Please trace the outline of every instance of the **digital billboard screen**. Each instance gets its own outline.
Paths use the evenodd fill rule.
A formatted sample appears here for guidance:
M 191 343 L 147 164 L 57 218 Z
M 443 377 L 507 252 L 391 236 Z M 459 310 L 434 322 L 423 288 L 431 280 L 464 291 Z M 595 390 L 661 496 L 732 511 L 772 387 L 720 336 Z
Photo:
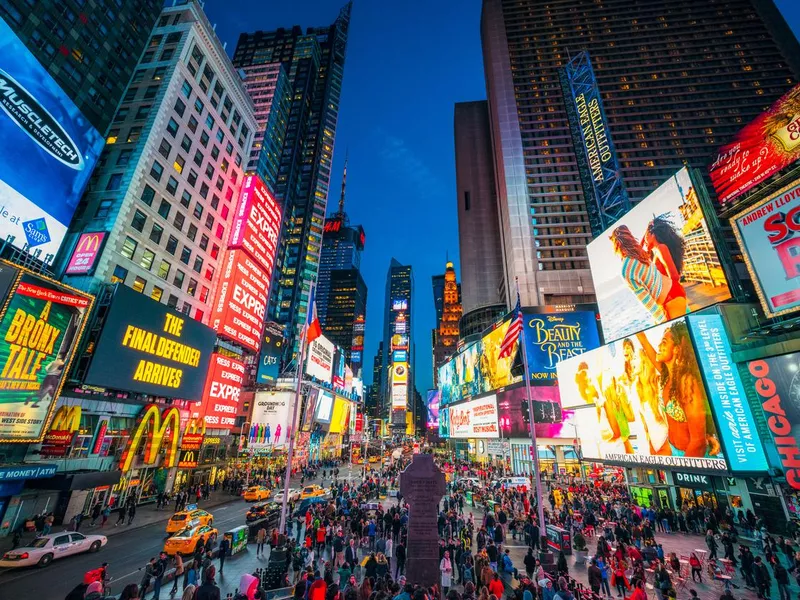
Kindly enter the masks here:
M 248 446 L 252 448 L 262 449 L 271 448 L 282 448 L 287 445 L 292 428 L 290 426 L 294 396 L 294 392 L 288 391 L 269 391 L 265 392 L 256 392 L 254 402 Z
M 270 275 L 261 268 L 242 250 L 233 249 L 226 252 L 221 277 L 210 320 L 211 325 L 220 335 L 240 344 L 251 351 L 258 351 L 260 347 L 260 338 L 265 316 L 270 282 Z
M 441 397 L 440 390 L 428 390 L 426 399 L 427 419 L 427 428 L 433 430 L 439 430 L 439 425 L 440 395 Z
M 796 180 L 786 187 L 733 217 L 731 223 L 764 311 L 768 317 L 775 317 L 797 311 L 800 307 L 800 180 Z
M 647 330 L 559 363 L 558 370 L 561 401 L 564 408 L 573 408 L 585 458 L 625 464 L 657 465 L 722 471 L 727 469 L 720 438 L 705 389 L 702 371 L 696 356 L 686 319 L 679 319 Z
M 575 435 L 573 416 L 573 410 L 562 410 L 560 402 L 559 388 L 555 386 L 531 386 L 531 396 L 535 429 L 537 437 L 558 438 L 571 437 Z M 530 422 L 526 390 L 525 386 L 514 387 L 497 393 L 498 415 L 501 433 L 503 438 L 519 437 L 530 438 L 529 426 Z
M 731 141 L 720 148 L 714 161 L 709 167 L 709 174 L 719 200 L 723 204 L 729 203 L 744 193 L 782 169 L 800 159 L 800 112 L 797 107 L 800 103 L 800 85 L 796 85 L 767 110 L 737 133 Z
M 201 399 L 209 363 L 216 339 L 214 331 L 201 323 L 121 284 L 118 284 L 94 350 L 84 383 L 119 390 L 197 401 Z
M 0 240 L 12 238 L 14 247 L 42 250 L 40 259 L 51 265 L 63 241 L 75 210 L 104 145 L 104 140 L 40 63 L 4 21 L 0 20 L 0 135 L 5 150 L 0 157 Z
M 274 384 L 277 380 L 280 373 L 281 359 L 284 349 L 284 328 L 277 323 L 270 321 L 265 323 L 260 352 L 256 379 L 259 384 Z
M 456 439 L 476 438 L 491 439 L 499 438 L 499 425 L 496 395 L 492 394 L 476 400 L 472 400 L 448 407 L 449 417 L 449 437 Z
M 588 311 L 574 312 L 542 312 L 532 309 L 523 309 L 526 349 L 530 377 L 533 382 L 554 382 L 557 378 L 556 364 L 564 359 L 579 355 L 588 350 L 594 349 L 600 346 L 600 340 L 596 314 Z
M 241 389 L 244 383 L 245 366 L 243 362 L 221 354 L 212 353 L 203 394 L 202 401 L 196 403 L 195 411 L 192 416 L 197 417 L 202 416 L 207 427 L 215 429 L 230 429 L 234 427 L 239 408 Z
M 100 256 L 108 235 L 106 231 L 96 232 L 82 233 L 79 237 L 66 268 L 65 275 L 84 275 L 91 274 L 94 270 L 96 263 Z
M 328 424 L 331 420 L 334 401 L 334 395 L 330 392 L 323 390 L 319 390 L 317 398 L 317 402 L 314 420 L 319 423 Z
M 92 304 L 92 297 L 71 288 L 24 271 L 20 276 L 0 318 L 0 408 L 2 415 L 0 422 L 0 442 L 29 442 L 41 439 L 58 398 L 64 378 L 69 371 L 75 350 Z
M 731 293 L 701 207 L 697 191 L 687 169 L 683 168 L 670 178 L 587 246 L 587 250 L 606 342 L 612 341 L 730 298 Z
M 750 379 L 748 383 L 755 391 L 760 402 L 781 462 L 781 467 L 788 484 L 796 490 L 800 490 L 800 463 L 798 459 L 798 440 L 800 440 L 800 353 L 792 353 L 749 362 L 748 367 Z
M 320 336 L 312 341 L 309 345 L 308 350 L 308 356 L 305 369 L 306 374 L 319 380 L 327 383 L 331 383 L 334 366 L 335 350 L 335 345 L 324 336 Z
M 266 273 L 268 277 L 271 276 L 281 224 L 281 215 L 279 206 L 270 193 L 265 185 L 257 175 L 249 175 L 244 178 L 239 202 L 233 223 L 228 248 L 242 248 L 253 258 Z

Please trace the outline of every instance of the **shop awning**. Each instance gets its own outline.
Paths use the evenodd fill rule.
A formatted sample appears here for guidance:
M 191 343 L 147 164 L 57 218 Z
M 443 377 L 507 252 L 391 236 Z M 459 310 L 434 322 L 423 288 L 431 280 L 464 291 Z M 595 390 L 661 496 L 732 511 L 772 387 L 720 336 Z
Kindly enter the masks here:
M 66 491 L 69 490 L 82 490 L 91 489 L 102 486 L 113 486 L 120 482 L 121 475 L 121 471 L 115 470 L 113 471 L 78 471 L 59 473 L 48 479 L 40 480 L 28 480 L 25 486 L 29 488 Z

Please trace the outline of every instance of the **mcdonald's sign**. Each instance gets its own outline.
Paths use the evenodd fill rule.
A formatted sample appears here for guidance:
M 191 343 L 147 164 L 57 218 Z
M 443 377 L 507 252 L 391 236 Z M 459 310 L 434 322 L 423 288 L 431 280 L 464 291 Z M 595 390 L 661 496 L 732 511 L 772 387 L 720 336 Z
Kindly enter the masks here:
M 52 425 L 44 437 L 40 451 L 40 456 L 57 457 L 62 457 L 66 455 L 72 443 L 75 433 L 79 430 L 81 414 L 81 406 L 67 406 L 65 405 L 58 408 L 53 419 Z
M 189 469 L 198 467 L 199 457 L 199 450 L 181 450 L 180 454 L 180 458 L 178 462 L 178 468 L 185 469 Z
M 143 460 L 145 464 L 154 465 L 164 442 L 164 438 L 168 435 L 168 445 L 164 448 L 165 454 L 161 467 L 174 467 L 178 454 L 180 431 L 180 413 L 176 407 L 163 408 L 163 413 L 157 404 L 149 404 L 143 408 L 122 455 L 120 463 L 120 471 L 125 472 L 130 470 L 143 438 L 147 437 Z
M 92 232 L 81 234 L 74 249 L 71 257 L 65 271 L 65 275 L 87 275 L 92 273 L 99 257 L 107 237 L 107 232 Z
M 78 430 L 80 426 L 81 412 L 81 405 L 69 406 L 63 405 L 57 409 L 50 427 L 50 431 L 59 430 L 64 430 L 74 432 Z

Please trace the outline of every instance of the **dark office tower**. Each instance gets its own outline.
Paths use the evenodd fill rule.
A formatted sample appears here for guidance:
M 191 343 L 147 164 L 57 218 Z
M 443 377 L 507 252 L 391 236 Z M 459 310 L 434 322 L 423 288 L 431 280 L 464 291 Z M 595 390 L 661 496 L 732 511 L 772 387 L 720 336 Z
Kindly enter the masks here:
M 503 261 L 499 225 L 488 105 L 486 101 L 455 103 L 454 129 L 459 238 L 463 309 L 468 312 L 480 307 L 505 301 Z
M 299 334 L 307 312 L 311 286 L 317 279 L 341 91 L 351 6 L 348 2 L 332 25 L 304 30 L 299 27 L 241 34 L 233 59 L 235 66 L 243 68 L 282 62 L 287 74 L 291 100 L 289 107 L 288 122 L 280 158 L 275 194 L 283 207 L 283 228 L 276 259 L 276 274 L 270 297 L 269 318 L 286 325 L 291 349 L 296 352 Z
M 33 53 L 94 127 L 104 136 L 113 118 L 120 100 L 140 57 L 163 5 L 163 0 L 133 0 L 122 2 L 118 0 L 63 0 L 47 2 L 34 2 L 30 0 L 6 0 L 0 3 L 0 15 Z
M 331 272 L 330 281 L 329 297 L 330 301 L 328 309 L 326 322 L 323 327 L 324 335 L 345 351 L 345 361 L 357 375 L 362 364 L 364 323 L 366 318 L 367 294 L 367 287 L 359 270 L 354 269 L 337 269 Z M 354 342 L 358 336 L 357 328 L 360 322 L 361 343 L 355 342 L 355 356 L 353 356 Z
M 412 267 L 403 265 L 393 258 L 388 271 L 386 284 L 383 341 L 383 352 L 381 376 L 381 386 L 382 404 L 379 410 L 381 418 L 391 418 L 391 422 L 395 427 L 405 426 L 405 411 L 412 409 L 410 404 L 414 370 L 412 302 L 413 298 L 413 278 Z
M 372 385 L 370 386 L 371 392 L 369 398 L 370 400 L 367 409 L 369 415 L 376 418 L 380 418 L 380 409 L 383 405 L 382 399 L 383 397 L 381 383 L 383 380 L 382 370 L 383 372 L 383 341 L 380 341 L 378 348 L 373 359 L 372 374 L 373 374 Z
M 575 54 L 585 49 L 589 53 L 630 201 L 635 204 L 684 164 L 705 167 L 721 144 L 784 93 L 800 76 L 800 48 L 771 0 L 558 0 L 550 3 L 533 0 L 483 0 L 481 31 L 494 158 L 506 285 L 506 303 L 512 304 L 514 276 L 519 278 L 523 306 L 592 300 L 593 289 L 585 248 L 591 237 L 576 153 L 571 134 L 558 74 Z
M 437 328 L 432 331 L 432 339 L 433 381 L 435 387 L 438 383 L 437 369 L 446 359 L 454 353 L 459 340 L 459 322 L 462 315 L 461 294 L 460 285 L 456 280 L 456 275 L 453 263 L 448 261 L 446 265 L 446 272 L 442 275 L 432 276 L 433 284 L 434 298 L 437 314 Z M 441 300 L 437 298 L 439 282 L 442 281 Z

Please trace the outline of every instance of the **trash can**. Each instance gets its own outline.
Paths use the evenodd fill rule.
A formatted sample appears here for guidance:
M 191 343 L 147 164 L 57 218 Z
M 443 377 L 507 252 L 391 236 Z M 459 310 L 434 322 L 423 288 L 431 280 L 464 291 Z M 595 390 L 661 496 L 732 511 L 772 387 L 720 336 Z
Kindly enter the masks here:
M 249 527 L 245 525 L 246 526 L 239 526 L 224 533 L 224 538 L 228 540 L 230 545 L 230 555 L 234 555 L 246 549 L 247 548 Z

